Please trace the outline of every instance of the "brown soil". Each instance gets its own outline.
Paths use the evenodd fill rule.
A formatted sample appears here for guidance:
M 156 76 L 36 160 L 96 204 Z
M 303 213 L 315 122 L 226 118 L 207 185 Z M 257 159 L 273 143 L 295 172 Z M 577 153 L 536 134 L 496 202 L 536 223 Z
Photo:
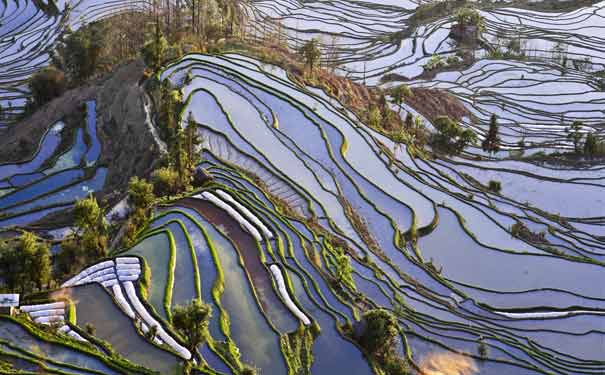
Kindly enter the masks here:
M 464 117 L 470 115 L 469 112 L 460 100 L 453 95 L 444 90 L 423 88 L 412 88 L 413 96 L 406 99 L 406 103 L 416 110 L 432 122 L 439 116 L 447 116 L 454 120 L 459 121 Z

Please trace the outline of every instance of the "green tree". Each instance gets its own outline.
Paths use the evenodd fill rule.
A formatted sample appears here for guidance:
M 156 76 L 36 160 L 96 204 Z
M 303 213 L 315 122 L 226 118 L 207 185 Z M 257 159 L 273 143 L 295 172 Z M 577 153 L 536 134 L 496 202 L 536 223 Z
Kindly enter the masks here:
M 197 132 L 199 125 L 195 120 L 192 113 L 191 111 L 188 116 L 187 122 L 187 126 L 185 130 L 185 148 L 187 160 L 187 167 L 191 174 L 201 159 L 199 154 L 197 151 L 198 146 L 200 145 L 202 141 Z
M 163 167 L 156 170 L 152 173 L 151 179 L 154 189 L 155 194 L 159 196 L 172 195 L 177 193 L 179 188 L 179 177 L 177 172 L 173 169 L 169 167 Z
M 94 196 L 91 193 L 88 198 L 77 201 L 74 210 L 75 223 L 78 229 L 78 235 L 77 242 L 86 252 L 87 263 L 107 255 L 107 224 L 105 220 L 104 213 Z
M 151 68 L 155 70 L 159 69 L 161 67 L 169 47 L 168 42 L 164 36 L 160 27 L 159 18 L 157 18 L 154 27 L 154 31 L 153 36 L 151 40 L 147 41 L 141 50 L 141 54 L 146 65 Z
M 61 96 L 66 91 L 66 82 L 64 73 L 56 68 L 50 66 L 33 75 L 30 79 L 28 85 L 30 91 L 32 95 L 33 101 L 36 107 L 38 107 L 48 102 L 57 97 Z
M 169 46 L 168 42 L 164 36 L 161 31 L 158 22 L 155 26 L 155 31 L 152 39 L 146 42 L 141 50 L 141 54 L 146 65 L 150 67 L 155 70 L 159 69 L 162 65 L 163 60 L 164 61 L 166 53 L 168 50 Z
M 23 232 L 17 241 L 5 242 L 0 243 L 0 269 L 2 277 L 8 289 L 25 293 L 33 292 L 36 288 L 40 290 L 50 282 L 52 273 L 50 248 L 46 243 L 41 241 L 31 232 Z
M 476 26 L 478 31 L 482 32 L 485 28 L 485 23 L 484 19 L 481 15 L 477 9 L 470 7 L 463 7 L 458 10 L 455 15 L 455 19 L 457 23 L 462 26 Z
M 431 143 L 434 149 L 450 154 L 458 154 L 463 151 L 465 147 L 476 142 L 476 135 L 471 129 L 463 129 L 458 122 L 455 121 L 446 116 L 439 116 L 433 123 L 434 127 L 437 129 L 438 133 L 433 135 L 432 138 Z
M 177 306 L 173 309 L 172 322 L 175 329 L 185 340 L 188 348 L 191 352 L 195 352 L 197 347 L 205 342 L 208 336 L 208 329 L 209 321 L 212 315 L 212 311 L 211 306 L 196 299 L 192 301 L 187 305 L 183 306 Z
M 31 269 L 33 280 L 38 290 L 42 290 L 46 285 L 47 287 L 52 279 L 52 264 L 50 246 L 45 242 L 39 242 L 33 255 L 31 261 Z
M 87 254 L 83 251 L 83 247 L 79 243 L 76 238 L 71 238 L 62 242 L 59 253 L 55 257 L 55 278 L 60 279 L 67 275 L 70 275 L 82 269 L 86 265 L 87 259 Z
M 567 138 L 573 142 L 575 152 L 577 153 L 581 152 L 581 143 L 583 136 L 581 130 L 584 124 L 580 121 L 574 121 L 570 127 L 566 129 L 567 134 Z
M 500 139 L 498 134 L 499 128 L 496 115 L 492 114 L 491 116 L 489 130 L 487 135 L 482 143 L 482 147 L 483 151 L 493 153 L 498 152 L 500 147 Z
M 371 355 L 375 357 L 382 358 L 388 357 L 393 353 L 397 339 L 399 335 L 399 328 L 396 317 L 389 311 L 385 309 L 374 309 L 366 312 L 363 317 L 365 323 L 365 327 L 362 335 L 359 339 L 361 346 Z
M 412 92 L 408 85 L 402 84 L 392 88 L 390 94 L 392 98 L 394 105 L 395 103 L 398 107 L 398 113 L 402 112 L 401 111 L 401 107 L 406 97 L 407 98 L 412 97 Z
M 131 207 L 135 210 L 139 209 L 148 210 L 151 206 L 155 200 L 155 196 L 153 190 L 154 189 L 153 185 L 145 180 L 135 176 L 130 179 L 128 186 L 128 202 Z
M 313 38 L 301 46 L 299 50 L 299 53 L 303 58 L 307 67 L 312 71 L 320 61 L 321 55 L 320 43 L 317 38 Z
M 590 158 L 592 158 L 596 155 L 598 147 L 598 143 L 597 139 L 592 133 L 588 133 L 584 144 L 584 155 Z
M 93 75 L 99 66 L 101 54 L 107 43 L 105 36 L 107 32 L 102 22 L 94 22 L 81 28 L 75 32 L 68 31 L 63 39 L 56 47 L 55 52 L 52 56 L 53 64 L 65 71 L 70 81 L 76 83 L 80 83 Z

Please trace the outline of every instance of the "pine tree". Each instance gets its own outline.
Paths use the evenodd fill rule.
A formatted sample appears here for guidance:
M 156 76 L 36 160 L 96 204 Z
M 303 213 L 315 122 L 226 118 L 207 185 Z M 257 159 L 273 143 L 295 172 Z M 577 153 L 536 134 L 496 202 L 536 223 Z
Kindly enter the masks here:
M 585 141 L 584 148 L 584 153 L 587 157 L 592 158 L 593 158 L 597 151 L 597 146 L 598 146 L 596 137 L 591 133 L 588 133 L 588 134 Z
M 483 151 L 493 153 L 498 152 L 500 147 L 500 139 L 498 134 L 499 128 L 496 115 L 492 114 L 490 121 L 490 124 L 489 128 L 488 133 L 482 144 Z

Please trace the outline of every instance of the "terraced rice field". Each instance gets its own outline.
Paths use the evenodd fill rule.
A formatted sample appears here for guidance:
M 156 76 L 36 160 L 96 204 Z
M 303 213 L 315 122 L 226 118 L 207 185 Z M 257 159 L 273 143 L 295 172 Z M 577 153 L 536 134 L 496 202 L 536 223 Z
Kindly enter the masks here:
M 183 120 L 191 116 L 199 125 L 201 165 L 213 178 L 203 187 L 159 206 L 131 249 L 119 249 L 95 269 L 88 269 L 61 287 L 71 293 L 77 318 L 67 317 L 65 325 L 83 339 L 62 343 L 35 326 L 0 318 L 0 358 L 23 370 L 86 374 L 170 372 L 192 357 L 209 374 L 238 374 L 244 364 L 259 368 L 262 374 L 373 374 L 371 365 L 345 330 L 358 327 L 364 310 L 381 307 L 395 312 L 401 330 L 397 351 L 418 369 L 435 354 L 446 353 L 472 359 L 481 375 L 598 374 L 605 373 L 605 289 L 602 284 L 605 261 L 605 171 L 600 165 L 555 165 L 539 157 L 523 158 L 521 154 L 572 150 L 565 128 L 576 119 L 584 123 L 582 130 L 603 139 L 604 84 L 597 72 L 605 70 L 605 3 L 554 13 L 531 9 L 526 1 L 480 11 L 486 22 L 483 43 L 473 51 L 473 62 L 431 73 L 425 65 L 436 56 L 455 56 L 459 46 L 449 37 L 453 22 L 451 14 L 418 24 L 417 13 L 426 1 L 251 1 L 241 4 L 251 21 L 247 34 L 251 38 L 277 37 L 293 48 L 316 36 L 323 42 L 324 64 L 359 83 L 386 88 L 404 82 L 415 90 L 440 89 L 454 96 L 467 111 L 460 123 L 485 138 L 492 113 L 500 118 L 501 151 L 490 155 L 477 146 L 468 147 L 461 155 L 431 159 L 414 158 L 407 148 L 371 128 L 323 91 L 296 83 L 286 71 L 239 53 L 188 54 L 165 65 L 155 77 L 182 91 Z M 72 206 L 75 201 L 103 188 L 107 167 L 98 163 L 102 148 L 96 133 L 95 101 L 87 103 L 87 122 L 75 131 L 69 149 L 58 154 L 64 123 L 51 124 L 33 157 L 20 163 L 0 164 L 0 228 L 26 227 Z M 47 50 L 63 27 L 116 12 L 146 6 L 144 1 L 79 2 L 70 8 L 78 18 L 46 13 L 29 1 L 0 2 L 0 104 L 11 109 L 0 122 L 8 126 L 25 102 L 24 80 L 48 61 Z M 172 326 L 172 308 L 197 298 L 213 306 L 208 342 L 191 353 Z M 352 281 L 336 286 L 336 243 L 347 244 L 353 270 Z M 288 336 L 319 330 L 304 361 L 288 341 Z M 535 239 L 514 235 L 513 228 L 520 223 L 537 235 Z M 491 180 L 502 182 L 499 193 L 485 188 Z M 154 324 L 162 331 L 152 339 L 145 335 Z M 403 103 L 400 116 L 418 111 Z M 98 327 L 94 336 L 86 332 L 86 322 Z M 419 112 L 429 129 L 431 114 Z

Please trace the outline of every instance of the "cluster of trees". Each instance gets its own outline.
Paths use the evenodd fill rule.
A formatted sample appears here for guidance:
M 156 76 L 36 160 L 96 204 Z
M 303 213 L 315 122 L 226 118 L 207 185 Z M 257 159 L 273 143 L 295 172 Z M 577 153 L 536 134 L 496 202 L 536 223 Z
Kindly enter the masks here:
M 587 132 L 585 136 L 582 130 L 584 126 L 581 121 L 574 121 L 570 127 L 566 129 L 567 133 L 567 137 L 573 144 L 575 153 L 591 159 L 597 156 L 604 155 L 605 153 L 605 144 L 597 139 L 597 137 L 591 132 Z
M 431 135 L 431 145 L 435 151 L 442 152 L 446 154 L 455 155 L 460 154 L 468 145 L 476 143 L 477 137 L 475 133 L 470 129 L 464 129 L 458 122 L 453 120 L 446 116 L 440 116 L 433 123 L 438 132 L 438 133 Z
M 363 321 L 365 325 L 363 332 L 357 340 L 371 358 L 382 367 L 385 372 L 390 375 L 408 375 L 410 370 L 406 359 L 401 357 L 396 351 L 398 338 L 400 334 L 397 319 L 391 312 L 385 309 L 374 309 L 366 312 L 363 316 Z
M 455 14 L 455 19 L 457 24 L 463 27 L 470 26 L 478 27 L 476 29 L 480 32 L 484 31 L 485 27 L 485 20 L 481 15 L 478 10 L 472 7 L 464 7 L 457 10 Z
M 55 258 L 57 278 L 72 274 L 78 271 L 88 264 L 92 263 L 99 259 L 107 256 L 108 246 L 108 225 L 105 219 L 104 211 L 99 205 L 94 195 L 90 195 L 85 199 L 77 201 L 74 210 L 74 221 L 76 228 L 74 235 L 61 243 L 61 250 Z
M 4 282 L 4 287 L 11 292 L 28 293 L 41 290 L 49 285 L 53 279 L 52 270 L 52 264 L 50 248 L 48 243 L 36 237 L 33 233 L 27 232 L 23 232 L 18 239 L 5 241 L 0 242 L 0 274 Z

